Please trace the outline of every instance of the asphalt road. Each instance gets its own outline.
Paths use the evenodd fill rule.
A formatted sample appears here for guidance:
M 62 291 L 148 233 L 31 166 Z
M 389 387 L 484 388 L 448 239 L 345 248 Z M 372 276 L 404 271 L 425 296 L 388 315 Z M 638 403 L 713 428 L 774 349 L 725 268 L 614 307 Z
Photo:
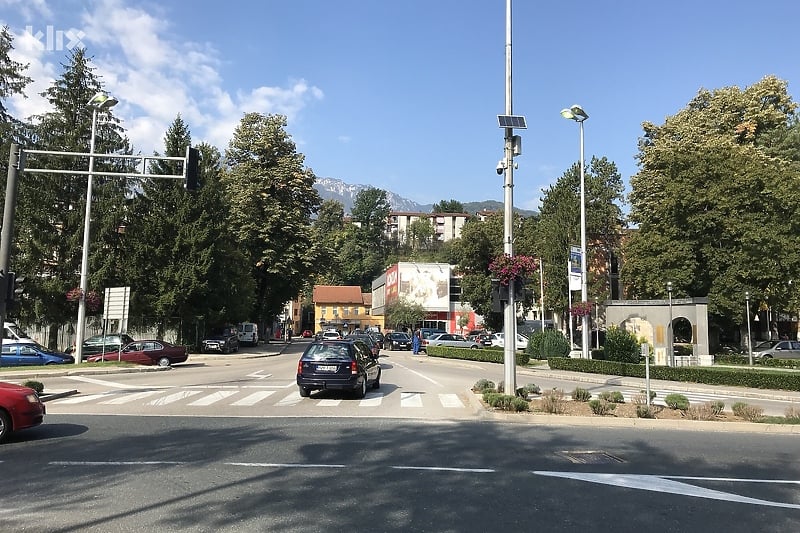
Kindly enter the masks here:
M 18 435 L 0 449 L 3 494 L 0 517 L 2 531 L 64 532 L 153 531 L 246 532 L 370 531 L 407 532 L 565 531 L 792 532 L 800 531 L 800 468 L 796 435 L 732 434 L 614 428 L 557 428 L 484 421 L 435 421 L 385 418 L 110 416 L 50 414 L 45 425 Z

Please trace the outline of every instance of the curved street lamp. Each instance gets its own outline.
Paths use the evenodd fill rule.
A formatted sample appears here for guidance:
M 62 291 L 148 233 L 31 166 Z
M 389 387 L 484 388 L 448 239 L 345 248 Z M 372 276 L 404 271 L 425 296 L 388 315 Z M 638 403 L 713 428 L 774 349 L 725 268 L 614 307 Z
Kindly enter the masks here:
M 580 221 L 581 243 L 581 294 L 582 302 L 587 302 L 588 296 L 586 233 L 585 179 L 584 160 L 584 131 L 583 122 L 588 119 L 588 115 L 581 106 L 576 104 L 561 111 L 562 117 L 578 122 L 580 127 Z M 588 359 L 589 337 L 589 317 L 585 313 L 582 318 L 582 358 Z
M 87 182 L 83 243 L 80 279 L 80 286 L 81 294 L 78 303 L 78 312 L 75 351 L 75 365 L 82 362 L 83 343 L 85 332 L 86 304 L 85 300 L 88 289 L 88 268 L 90 233 L 90 223 L 93 181 L 94 159 L 97 117 L 98 111 L 105 111 L 115 106 L 119 100 L 99 91 L 87 102 L 87 106 L 92 107 L 92 116 L 89 161 L 89 172 Z

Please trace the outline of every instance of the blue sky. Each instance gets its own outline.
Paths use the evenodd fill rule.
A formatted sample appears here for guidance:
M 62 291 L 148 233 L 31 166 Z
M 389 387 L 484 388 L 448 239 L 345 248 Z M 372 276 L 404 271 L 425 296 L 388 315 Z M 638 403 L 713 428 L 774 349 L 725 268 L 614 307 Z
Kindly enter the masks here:
M 122 102 L 113 111 L 123 120 L 136 149 L 146 153 L 161 149 L 164 132 L 179 112 L 188 123 L 195 139 L 225 148 L 237 123 L 246 112 L 287 114 L 288 128 L 307 164 L 319 176 L 387 189 L 418 202 L 503 200 L 502 179 L 494 170 L 503 153 L 503 134 L 495 116 L 505 112 L 505 0 L 296 0 L 159 2 L 138 0 L 0 0 L 0 24 L 8 25 L 15 36 L 13 59 L 31 64 L 27 74 L 35 79 L 25 99 L 15 98 L 8 105 L 17 116 L 25 117 L 48 109 L 39 95 L 60 72 L 67 48 L 77 42 L 88 49 L 108 90 Z M 793 0 L 676 0 L 669 2 L 562 0 L 513 0 L 513 112 L 527 117 L 528 130 L 521 130 L 523 154 L 516 159 L 514 199 L 518 208 L 537 209 L 542 189 L 555 182 L 579 157 L 579 126 L 560 117 L 559 110 L 578 102 L 591 117 L 585 123 L 585 157 L 604 156 L 616 163 L 626 183 L 637 170 L 635 158 L 644 120 L 659 124 L 684 107 L 702 89 L 752 85 L 768 74 L 789 82 L 789 92 L 797 97 L 800 72 L 793 27 L 800 18 L 800 3 Z

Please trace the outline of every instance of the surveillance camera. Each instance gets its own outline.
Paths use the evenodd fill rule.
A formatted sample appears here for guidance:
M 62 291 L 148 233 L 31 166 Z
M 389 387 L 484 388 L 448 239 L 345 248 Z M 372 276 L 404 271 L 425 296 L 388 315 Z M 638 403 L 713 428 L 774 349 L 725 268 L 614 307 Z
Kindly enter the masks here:
M 505 170 L 505 163 L 501 160 L 500 162 L 499 160 L 497 167 L 496 166 L 496 171 L 498 175 L 502 175 L 504 170 Z

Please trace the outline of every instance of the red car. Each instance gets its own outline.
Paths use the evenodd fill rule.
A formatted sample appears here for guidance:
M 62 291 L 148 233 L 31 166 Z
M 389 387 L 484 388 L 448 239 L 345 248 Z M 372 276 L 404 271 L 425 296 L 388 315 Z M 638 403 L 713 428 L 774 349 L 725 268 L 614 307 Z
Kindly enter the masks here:
M 307 329 L 302 332 L 302 337 L 305 338 L 311 338 L 313 335 L 311 330 L 310 330 Z
M 34 389 L 0 381 L 0 442 L 4 441 L 14 432 L 42 424 L 45 413 L 45 407 Z
M 159 340 L 141 340 L 132 342 L 124 346 L 120 352 L 114 351 L 88 357 L 87 362 L 116 361 L 123 361 L 146 365 L 155 365 L 166 367 L 176 363 L 185 362 L 188 358 L 188 347 L 175 345 Z

